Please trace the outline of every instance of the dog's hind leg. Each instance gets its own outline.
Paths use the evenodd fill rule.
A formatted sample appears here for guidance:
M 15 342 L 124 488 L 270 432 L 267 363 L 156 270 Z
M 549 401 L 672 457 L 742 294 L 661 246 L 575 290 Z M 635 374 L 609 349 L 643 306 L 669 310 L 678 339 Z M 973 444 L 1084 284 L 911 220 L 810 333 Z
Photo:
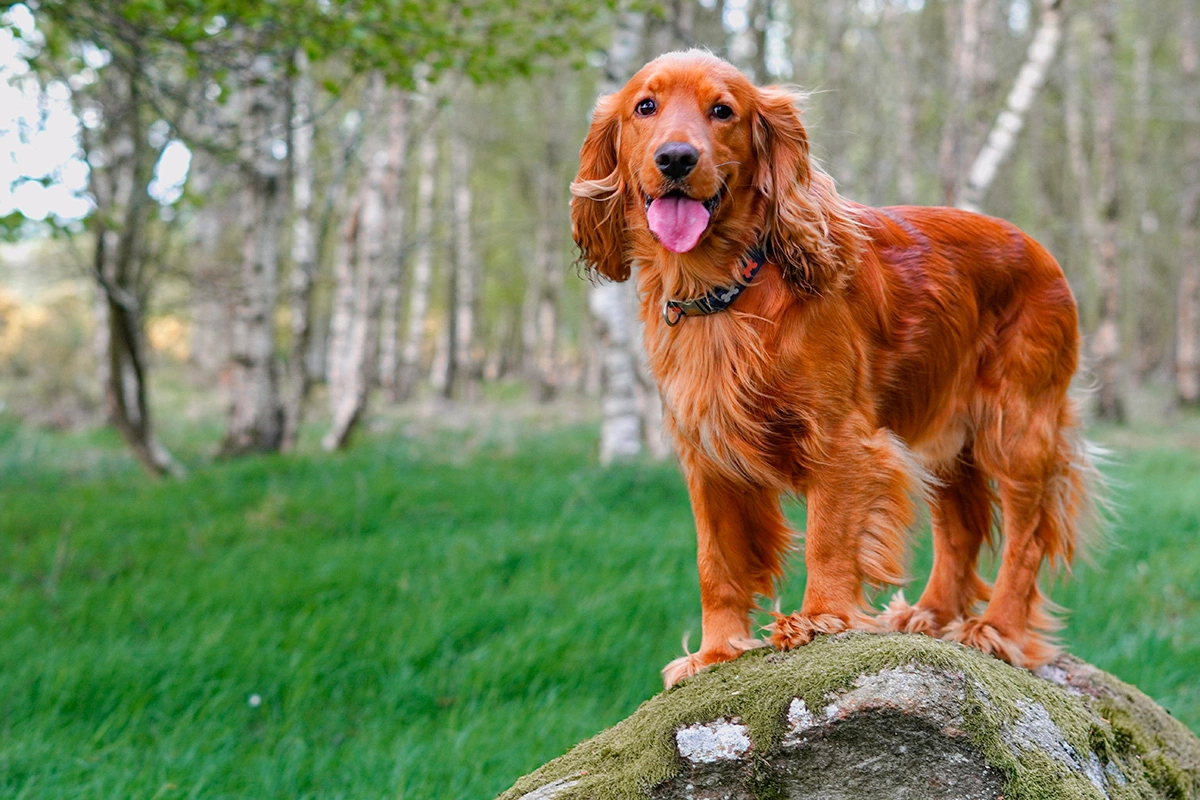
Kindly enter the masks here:
M 783 558 L 794 536 L 780 508 L 778 492 L 708 474 L 683 458 L 697 531 L 697 553 L 702 609 L 702 639 L 699 651 L 671 661 L 662 671 L 664 683 L 667 687 L 711 664 L 734 659 L 746 650 L 762 644 L 751 637 L 750 615 L 758 596 L 772 596 L 775 582 L 782 572 Z
M 1004 538 L 1003 559 L 988 607 L 980 617 L 952 622 L 945 630 L 944 636 L 993 654 L 1015 665 L 1033 668 L 1051 660 L 1059 651 L 1049 633 L 1058 627 L 1036 582 L 1043 560 L 1069 562 L 1075 550 L 1078 524 L 1090 501 L 1087 483 L 1089 465 L 1078 434 L 1073 410 L 1064 397 L 1056 406 L 1049 405 L 1030 415 L 1027 424 L 1010 428 L 1008 448 L 994 448 L 985 467 L 996 476 L 1001 502 Z
M 994 498 L 985 476 L 975 465 L 970 449 L 963 453 L 949 472 L 939 476 L 939 484 L 933 488 L 931 507 L 934 553 L 932 570 L 924 591 L 915 605 L 910 605 L 898 591 L 887 608 L 875 620 L 877 628 L 882 630 L 939 635 L 945 625 L 970 613 L 976 602 L 988 600 L 990 586 L 978 576 L 976 566 L 981 544 L 990 540 Z

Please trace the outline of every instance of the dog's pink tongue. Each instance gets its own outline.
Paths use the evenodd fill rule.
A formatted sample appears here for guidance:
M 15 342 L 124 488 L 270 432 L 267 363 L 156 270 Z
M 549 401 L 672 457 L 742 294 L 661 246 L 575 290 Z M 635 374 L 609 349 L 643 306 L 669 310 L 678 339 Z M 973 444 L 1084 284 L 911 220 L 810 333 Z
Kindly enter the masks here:
M 708 224 L 710 214 L 701 202 L 684 197 L 671 196 L 653 200 L 647 212 L 647 218 L 650 229 L 658 238 L 661 244 L 669 250 L 678 253 L 687 252 L 696 245 Z

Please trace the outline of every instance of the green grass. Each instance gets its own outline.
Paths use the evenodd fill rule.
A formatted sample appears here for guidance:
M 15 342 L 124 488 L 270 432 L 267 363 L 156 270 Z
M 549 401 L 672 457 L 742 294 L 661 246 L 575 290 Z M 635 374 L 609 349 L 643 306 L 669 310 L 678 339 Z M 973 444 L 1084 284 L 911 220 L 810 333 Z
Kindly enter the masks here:
M 553 756 L 629 714 L 659 687 L 658 668 L 677 653 L 685 630 L 700 638 L 693 536 L 686 494 L 673 465 L 636 464 L 605 470 L 595 464 L 591 426 L 510 435 L 472 431 L 377 436 L 338 456 L 310 453 L 212 465 L 193 455 L 185 482 L 146 485 L 110 433 L 41 434 L 0 426 L 0 796 L 38 798 L 450 798 L 489 797 Z M 1118 453 L 1123 516 L 1112 545 L 1053 593 L 1074 611 L 1063 634 L 1073 652 L 1142 687 L 1196 731 L 1200 719 L 1200 452 L 1141 444 Z M 785 607 L 799 600 L 801 575 L 785 589 Z M 924 544 L 913 571 L 927 568 Z

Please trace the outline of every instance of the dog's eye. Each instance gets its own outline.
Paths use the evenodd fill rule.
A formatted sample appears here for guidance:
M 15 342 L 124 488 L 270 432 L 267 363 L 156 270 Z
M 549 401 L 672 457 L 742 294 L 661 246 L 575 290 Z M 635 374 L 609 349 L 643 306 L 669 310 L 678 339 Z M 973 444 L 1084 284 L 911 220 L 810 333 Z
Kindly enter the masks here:
M 654 114 L 657 108 L 655 101 L 647 98 L 640 101 L 635 108 L 637 115 L 642 116 L 649 116 Z
M 712 117 L 718 120 L 729 120 L 733 115 L 733 111 L 730 106 L 722 104 L 716 104 L 710 112 Z

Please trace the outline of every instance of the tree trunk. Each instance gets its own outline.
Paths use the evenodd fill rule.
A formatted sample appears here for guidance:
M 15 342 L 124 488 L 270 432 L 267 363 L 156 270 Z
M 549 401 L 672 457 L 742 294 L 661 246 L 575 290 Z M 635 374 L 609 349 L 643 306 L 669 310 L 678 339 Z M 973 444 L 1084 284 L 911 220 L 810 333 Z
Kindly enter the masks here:
M 303 50 L 298 50 L 295 57 L 295 74 L 291 83 L 292 95 L 289 158 L 292 195 L 292 263 L 290 308 L 291 338 L 286 370 L 282 450 L 286 452 L 294 449 L 306 399 L 312 382 L 308 367 L 308 352 L 311 336 L 312 290 L 316 269 L 317 256 L 312 205 L 313 181 L 313 135 L 312 84 L 307 57 Z
M 550 402 L 559 392 L 558 352 L 559 307 L 565 263 L 563 255 L 561 232 L 562 228 L 561 209 L 565 207 L 562 182 L 559 178 L 562 155 L 561 143 L 552 138 L 546 142 L 545 152 L 538 178 L 538 218 L 535 233 L 534 273 L 530 282 L 535 288 L 532 319 L 531 377 L 534 395 L 538 402 Z
M 1079 299 L 1083 328 L 1092 329 L 1095 291 L 1090 270 L 1093 259 L 1092 254 L 1099 235 L 1099 221 L 1092 187 L 1091 168 L 1085 149 L 1085 127 L 1083 75 L 1084 67 L 1080 50 L 1082 45 L 1081 16 L 1073 15 L 1065 55 L 1065 97 L 1064 118 L 1069 166 L 1075 180 L 1078 197 L 1078 233 L 1072 237 L 1072 253 L 1082 253 L 1089 270 L 1080 272 L 1086 277 L 1079 283 L 1084 291 Z
M 1026 58 L 1007 97 L 1004 110 L 998 115 L 982 147 L 970 167 L 959 206 L 978 211 L 997 174 L 999 167 L 1011 152 L 1024 123 L 1025 116 L 1045 80 L 1048 68 L 1057 51 L 1062 31 L 1062 17 L 1059 0 L 1043 0 L 1041 21 L 1027 51 Z
M 1181 269 L 1178 292 L 1176 326 L 1176 396 L 1179 403 L 1186 406 L 1200 406 L 1200 60 L 1196 13 L 1190 1 L 1184 4 L 1181 56 L 1181 73 L 1183 80 L 1185 118 L 1188 122 L 1182 185 L 1184 190 L 1180 208 L 1181 243 L 1180 248 Z
M 333 264 L 334 291 L 327 354 L 326 379 L 331 415 L 335 420 L 342 413 L 340 409 L 346 397 L 353 396 L 355 365 L 352 351 L 356 322 L 356 308 L 360 294 L 357 284 L 359 274 L 356 269 L 361 207 L 357 200 L 349 210 L 336 242 Z M 333 446 L 339 446 L 339 440 L 334 436 Z
M 847 137 L 845 108 L 852 100 L 847 95 L 848 82 L 846 78 L 846 35 L 850 25 L 851 10 L 849 0 L 830 0 L 825 3 L 828 41 L 823 85 L 828 88 L 827 101 L 822 103 L 821 127 L 824 133 L 822 138 L 832 174 L 838 176 L 839 181 L 849 184 L 853 179 L 851 164 L 848 158 L 845 143 Z
M 638 367 L 640 346 L 635 340 L 636 323 L 633 311 L 636 301 L 636 293 L 632 279 L 623 283 L 597 282 L 589 289 L 589 304 L 602 365 L 601 402 L 603 416 L 599 457 L 602 464 L 639 455 L 642 449 L 643 423 L 638 400 Z M 600 91 L 605 94 L 617 91 L 633 73 L 641 48 L 645 25 L 644 14 L 623 8 L 619 13 L 613 40 L 609 49 L 605 74 Z
M 981 0 L 963 0 L 947 6 L 947 13 L 955 14 L 953 24 L 949 26 L 954 36 L 951 49 L 953 66 L 950 91 L 950 101 L 943 126 L 939 154 L 939 163 L 942 182 L 943 205 L 957 204 L 963 183 L 963 174 L 966 161 L 966 135 L 975 85 L 977 60 L 979 49 Z
M 418 153 L 418 183 L 415 218 L 413 272 L 410 290 L 407 326 L 401 354 L 400 371 L 396 395 L 396 401 L 408 400 L 414 393 L 418 379 L 432 276 L 434 211 L 438 141 L 436 131 L 427 129 L 423 134 Z M 434 104 L 431 98 L 426 98 L 426 107 L 431 108 Z
M 596 336 L 601 343 L 603 362 L 602 421 L 600 451 L 600 463 L 605 464 L 639 455 L 642 448 L 642 418 L 639 412 L 638 391 L 638 365 L 633 342 L 636 325 L 630 312 L 636 300 L 633 283 L 603 283 L 594 287 L 589 296 L 589 306 L 595 321 Z
M 1133 341 L 1132 375 L 1138 384 L 1145 384 L 1154 370 L 1162 365 L 1161 351 L 1156 342 L 1160 337 L 1159 317 L 1152 312 L 1156 307 L 1153 282 L 1150 233 L 1145 227 L 1151 217 L 1150 194 L 1151 169 L 1131 170 L 1131 228 L 1136 231 L 1129 257 L 1129 271 L 1133 278 L 1132 319 L 1127 326 Z M 1133 69 L 1133 115 L 1136 162 L 1147 165 L 1153 163 L 1154 153 L 1149 127 L 1151 115 L 1152 69 L 1151 41 L 1145 33 L 1139 33 L 1135 41 Z M 1185 181 L 1185 187 L 1193 185 Z
M 453 397 L 471 402 L 478 399 L 480 384 L 480 364 L 475 352 L 475 336 L 480 270 L 473 248 L 471 219 L 472 209 L 470 154 L 469 145 L 462 134 L 460 125 L 453 125 L 449 136 L 453 229 L 453 291 L 451 295 L 453 336 L 448 356 L 453 367 L 449 368 L 444 392 L 447 398 Z
M 1125 410 L 1120 374 L 1120 351 L 1121 277 L 1119 263 L 1119 182 L 1116 135 L 1115 22 L 1115 0 L 1099 0 L 1096 7 L 1097 34 L 1094 68 L 1095 121 L 1094 138 L 1100 178 L 1098 189 L 1101 226 L 1097 247 L 1098 288 L 1100 297 L 1099 324 L 1091 343 L 1097 380 L 1096 407 L 1098 417 L 1105 421 L 1124 422 Z
M 396 401 L 401 402 L 413 396 L 420 371 L 421 348 L 425 341 L 425 318 L 430 306 L 430 287 L 433 277 L 433 214 L 437 180 L 438 142 L 437 131 L 427 129 L 422 135 L 416 163 L 417 170 L 415 226 L 413 232 L 413 277 L 408 296 L 408 322 L 400 355 L 400 376 L 396 384 Z M 432 108 L 434 103 L 431 97 L 426 97 L 422 107 Z
M 345 447 L 354 428 L 366 410 L 378 327 L 379 293 L 385 253 L 385 178 L 389 170 L 389 146 L 379 118 L 384 106 L 385 88 L 382 76 L 377 74 L 371 80 L 364 106 L 364 120 L 369 128 L 363 151 L 366 167 L 354 224 L 347 231 L 346 252 L 355 254 L 340 265 L 338 278 L 351 284 L 348 290 L 343 282 L 339 287 L 339 325 L 330 347 L 330 357 L 338 361 L 337 382 L 330 381 L 331 427 L 321 441 L 325 451 Z
M 283 440 L 283 411 L 279 394 L 279 373 L 275 350 L 275 315 L 278 291 L 278 236 L 282 218 L 282 178 L 280 166 L 270 151 L 280 114 L 273 66 L 267 56 L 259 56 L 255 65 L 253 83 L 241 89 L 244 106 L 240 126 L 243 231 L 241 283 L 234 322 L 231 379 L 232 398 L 228 429 L 221 450 L 225 456 L 278 451 Z
M 397 91 L 392 94 L 389 129 L 390 137 L 390 168 L 385 187 L 385 199 L 388 222 L 388 232 L 381 299 L 379 356 L 379 379 L 386 402 L 396 403 L 398 391 L 400 315 L 405 258 L 406 198 L 402 192 L 407 176 L 407 152 L 409 136 L 409 99 L 407 94 Z
M 918 37 L 909 35 L 905 11 L 894 3 L 885 4 L 884 31 L 892 75 L 896 88 L 895 109 L 894 148 L 892 158 L 894 162 L 896 196 L 901 204 L 915 204 L 918 195 L 916 177 L 916 116 L 915 75 L 919 58 L 920 41 Z
M 90 185 L 97 207 L 91 218 L 94 229 L 93 277 L 98 288 L 96 343 L 108 421 L 116 428 L 144 470 L 152 476 L 182 475 L 182 471 L 154 434 L 148 397 L 144 310 L 148 292 L 143 280 L 146 227 L 151 203 L 147 191 L 158 155 L 147 141 L 142 102 L 136 82 L 126 71 L 114 66 L 103 88 L 111 92 L 105 103 L 110 112 L 96 142 L 84 141 L 88 155 L 103 156 L 106 163 L 90 172 Z

